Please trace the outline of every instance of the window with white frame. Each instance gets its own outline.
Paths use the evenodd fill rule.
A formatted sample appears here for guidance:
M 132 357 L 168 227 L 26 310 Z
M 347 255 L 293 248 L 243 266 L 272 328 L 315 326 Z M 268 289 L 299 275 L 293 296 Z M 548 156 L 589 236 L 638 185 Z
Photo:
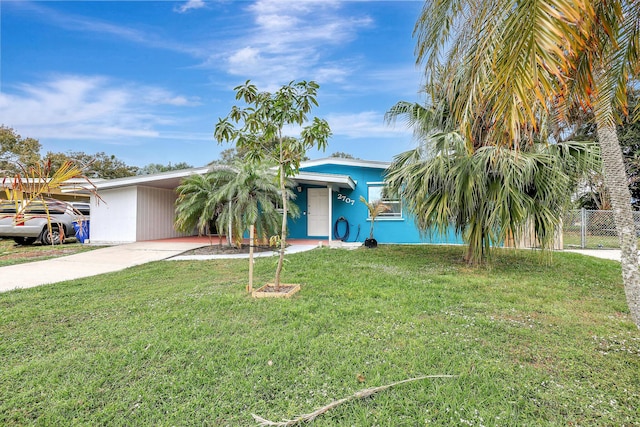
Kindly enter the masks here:
M 391 193 L 389 189 L 382 183 L 368 183 L 368 195 L 367 199 L 369 203 L 377 201 L 381 201 L 384 205 L 388 206 L 389 209 L 379 214 L 378 218 L 402 218 L 402 204 L 400 198 L 395 194 Z

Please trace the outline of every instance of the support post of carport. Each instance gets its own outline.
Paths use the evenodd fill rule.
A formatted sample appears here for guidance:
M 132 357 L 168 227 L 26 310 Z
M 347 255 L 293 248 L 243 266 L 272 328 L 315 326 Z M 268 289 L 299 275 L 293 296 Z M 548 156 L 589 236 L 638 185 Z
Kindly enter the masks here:
M 332 243 L 332 191 L 332 187 L 333 186 L 329 185 L 327 186 L 328 192 L 328 241 L 330 247 Z

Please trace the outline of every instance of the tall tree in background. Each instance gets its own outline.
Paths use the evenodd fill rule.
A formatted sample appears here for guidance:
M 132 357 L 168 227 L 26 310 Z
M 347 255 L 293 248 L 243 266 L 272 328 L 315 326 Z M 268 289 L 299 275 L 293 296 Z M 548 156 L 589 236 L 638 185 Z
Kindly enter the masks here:
M 4 126 L 0 126 L 0 175 L 9 176 L 22 173 L 24 172 L 19 165 L 26 169 L 37 166 L 40 161 L 40 153 L 41 145 L 38 140 L 31 138 L 22 138 L 14 129 Z
M 627 301 L 634 322 L 640 327 L 640 277 L 635 230 L 623 158 L 616 131 L 616 111 L 626 111 L 626 89 L 628 79 L 639 75 L 640 69 L 640 8 L 635 0 L 548 0 L 544 1 L 524 0 L 477 1 L 471 0 L 428 0 L 425 4 L 414 30 L 417 40 L 417 61 L 425 63 L 428 78 L 442 61 L 457 61 L 463 74 L 462 85 L 457 86 L 458 94 L 448 96 L 451 111 L 463 135 L 470 136 L 480 128 L 497 143 L 518 149 L 528 139 L 540 117 L 549 113 L 551 106 L 558 106 L 561 113 L 576 105 L 593 108 L 603 165 L 605 184 L 609 190 L 622 254 L 622 273 Z
M 227 117 L 219 120 L 215 127 L 214 136 L 218 142 L 231 141 L 235 142 L 238 152 L 245 152 L 246 161 L 255 163 L 266 162 L 276 164 L 278 169 L 278 179 L 281 195 L 283 214 L 280 241 L 280 253 L 275 276 L 275 287 L 280 288 L 280 277 L 284 260 L 287 232 L 287 222 L 290 194 L 286 190 L 287 178 L 295 175 L 299 170 L 299 166 L 309 148 L 318 148 L 324 150 L 331 133 L 328 123 L 324 120 L 314 117 L 309 124 L 307 118 L 313 107 L 318 105 L 316 98 L 319 86 L 313 81 L 292 82 L 283 86 L 274 93 L 258 91 L 256 86 L 248 81 L 243 85 L 234 88 L 237 100 L 242 100 L 247 106 L 243 108 L 234 106 Z M 292 125 L 302 127 L 300 139 L 284 136 L 284 128 Z
M 329 157 L 334 158 L 340 158 L 349 159 L 360 160 L 360 159 L 348 153 L 339 151 L 331 154 Z
M 100 178 L 103 179 L 112 179 L 132 176 L 136 175 L 138 168 L 134 166 L 130 166 L 115 156 L 100 152 L 93 154 L 89 154 L 79 151 L 70 151 L 65 153 L 58 153 L 48 152 L 45 157 L 51 164 L 52 171 L 56 170 L 68 161 L 78 165 L 85 171 L 85 175 L 92 179 Z
M 640 121 L 633 121 L 628 116 L 624 116 L 622 123 L 618 127 L 618 134 L 620 143 L 627 168 L 627 174 L 629 178 L 629 185 L 635 209 L 640 210 Z M 640 81 L 636 80 L 629 91 L 629 108 L 633 111 L 640 109 Z
M 239 152 L 236 147 L 232 147 L 222 151 L 219 158 L 209 163 L 209 165 L 218 164 L 224 164 L 229 165 L 235 162 L 244 158 L 244 153 Z
M 173 164 L 170 162 L 167 164 L 151 163 L 144 166 L 145 167 L 138 168 L 137 175 L 146 175 L 167 172 L 176 170 L 189 169 L 194 167 L 186 162 L 180 162 Z

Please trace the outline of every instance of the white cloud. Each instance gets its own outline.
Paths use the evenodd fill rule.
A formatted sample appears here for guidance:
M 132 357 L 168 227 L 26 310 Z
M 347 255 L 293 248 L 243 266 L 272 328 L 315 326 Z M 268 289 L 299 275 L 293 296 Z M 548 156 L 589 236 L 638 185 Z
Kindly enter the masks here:
M 112 36 L 135 43 L 155 48 L 184 53 L 197 57 L 205 57 L 207 54 L 206 50 L 196 46 L 167 39 L 154 32 L 117 24 L 84 15 L 62 13 L 52 8 L 45 6 L 46 2 L 37 2 L 26 1 L 14 3 L 30 12 L 33 16 L 38 15 L 49 25 L 54 25 L 75 32 L 84 32 Z M 185 7 L 194 0 L 192 0 L 182 7 Z M 195 0 L 196 4 L 203 0 Z
M 328 81 L 335 82 L 345 82 L 351 73 L 352 69 L 346 65 L 341 67 L 338 65 L 332 65 L 330 66 L 324 66 L 318 67 L 315 71 L 315 79 L 324 82 Z
M 162 126 L 174 124 L 174 119 L 163 109 L 167 108 L 198 105 L 199 101 L 182 96 L 161 88 L 114 82 L 106 78 L 98 76 L 85 76 L 67 75 L 58 77 L 36 84 L 24 84 L 9 92 L 5 89 L 0 95 L 0 115 L 4 124 L 18 129 L 25 134 L 38 138 L 82 140 L 111 140 L 121 138 L 158 138 Z
M 198 9 L 206 7 L 206 3 L 202 0 L 188 0 L 188 1 L 180 6 L 175 8 L 174 10 L 179 13 L 184 13 L 190 10 Z
M 152 105 L 161 105 L 184 106 L 196 106 L 201 105 L 200 99 L 194 98 L 188 98 L 184 96 L 175 94 L 167 90 L 156 87 L 142 86 L 135 90 L 140 93 L 145 104 Z
M 384 114 L 372 111 L 365 111 L 365 112 L 345 114 L 331 114 L 326 117 L 335 136 L 344 136 L 350 138 L 405 138 L 412 135 L 410 130 L 395 126 L 387 125 L 384 120 Z
M 272 86 L 287 81 L 301 78 L 318 80 L 322 83 L 343 81 L 352 71 L 350 64 L 335 62 L 330 67 L 322 66 L 332 46 L 339 47 L 355 38 L 360 29 L 371 26 L 373 22 L 368 16 L 348 16 L 342 8 L 342 3 L 338 1 L 317 0 L 297 1 L 271 0 L 260 0 L 246 7 L 254 23 L 247 35 L 230 41 L 230 45 L 237 47 L 223 55 L 229 74 L 249 77 L 265 86 Z M 216 62 L 212 59 L 209 64 L 217 63 Z
M 247 46 L 233 53 L 228 59 L 231 70 L 236 70 L 235 73 L 240 73 L 240 70 L 254 68 L 260 61 L 259 50 L 251 47 Z
M 187 54 L 202 61 L 199 67 L 214 68 L 223 68 L 228 74 L 261 82 L 261 86 L 278 86 L 288 81 L 302 78 L 315 80 L 321 83 L 343 82 L 345 78 L 353 73 L 353 65 L 348 59 L 332 63 L 328 69 L 324 64 L 334 48 L 339 48 L 357 37 L 358 30 L 373 26 L 373 20 L 365 14 L 349 15 L 345 8 L 345 2 L 333 0 L 259 0 L 246 3 L 242 29 L 224 30 L 220 33 L 213 31 L 209 42 L 170 40 L 161 30 L 153 31 L 150 27 L 143 29 L 113 23 L 87 16 L 62 13 L 37 2 L 25 2 L 24 8 L 46 20 L 48 24 L 53 24 L 71 31 L 86 32 L 116 37 L 140 45 Z M 189 0 L 174 8 L 178 13 L 210 6 L 205 0 Z

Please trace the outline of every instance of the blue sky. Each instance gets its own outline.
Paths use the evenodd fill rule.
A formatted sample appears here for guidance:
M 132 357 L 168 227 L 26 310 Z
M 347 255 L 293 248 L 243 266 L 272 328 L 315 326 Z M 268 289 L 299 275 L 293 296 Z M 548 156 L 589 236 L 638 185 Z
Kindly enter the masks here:
M 0 124 L 12 127 L 24 137 L 39 138 L 43 152 L 85 151 L 113 154 L 130 165 L 186 162 L 194 166 L 204 166 L 231 145 L 219 145 L 213 138 L 214 124 L 236 104 L 233 88 L 249 78 L 259 89 L 272 91 L 292 80 L 315 80 L 320 84 L 318 108 L 311 113 L 328 121 L 334 134 L 325 153 L 309 152 L 311 158 L 321 158 L 339 150 L 367 160 L 391 160 L 393 156 L 414 146 L 411 131 L 400 125 L 386 126 L 382 116 L 398 100 L 420 101 L 421 70 L 415 64 L 412 30 L 423 3 L 418 1 L 259 0 L 255 1 L 208 0 L 170 1 L 24 1 L 0 0 Z

